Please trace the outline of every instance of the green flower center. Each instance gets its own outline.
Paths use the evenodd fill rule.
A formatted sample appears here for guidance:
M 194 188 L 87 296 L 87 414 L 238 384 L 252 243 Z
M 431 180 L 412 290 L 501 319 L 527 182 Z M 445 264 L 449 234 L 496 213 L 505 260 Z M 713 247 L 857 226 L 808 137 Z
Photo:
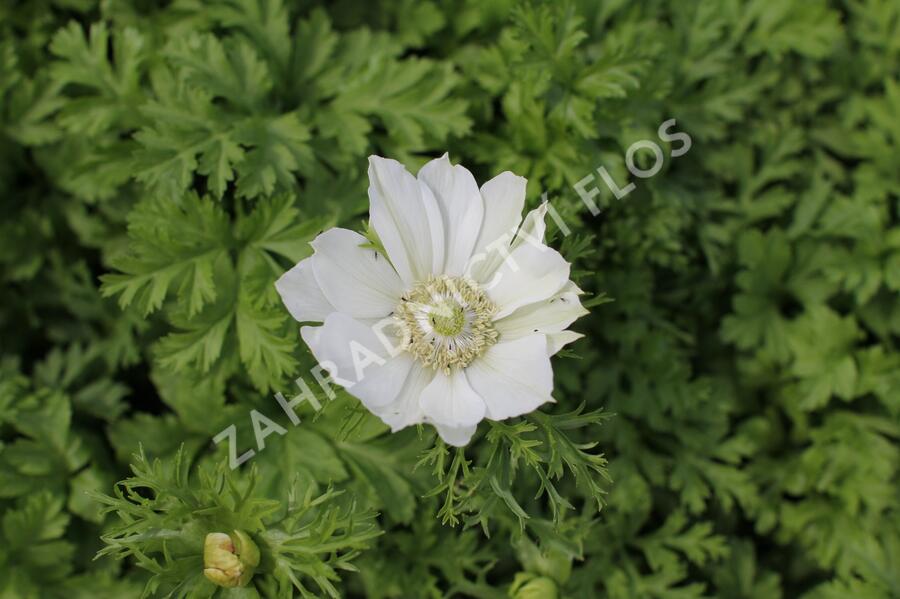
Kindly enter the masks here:
M 393 314 L 398 322 L 402 337 L 402 347 L 424 365 L 447 372 L 453 367 L 465 367 L 497 341 L 498 335 L 492 323 L 492 318 L 497 309 L 476 283 L 461 277 L 440 276 L 431 278 L 415 286 L 405 295 Z
M 436 305 L 430 315 L 430 319 L 435 332 L 438 334 L 446 337 L 455 336 L 462 332 L 466 323 L 465 312 L 463 307 L 454 300 L 448 299 Z

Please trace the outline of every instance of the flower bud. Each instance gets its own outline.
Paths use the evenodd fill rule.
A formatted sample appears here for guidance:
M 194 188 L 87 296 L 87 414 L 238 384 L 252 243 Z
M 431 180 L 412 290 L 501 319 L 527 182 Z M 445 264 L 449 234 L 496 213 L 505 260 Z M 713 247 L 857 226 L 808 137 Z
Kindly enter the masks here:
M 204 576 L 217 585 L 224 587 L 243 587 L 250 581 L 260 560 L 259 549 L 249 536 L 242 531 L 236 530 L 231 535 L 216 532 L 207 534 L 204 544 Z
M 509 591 L 509 595 L 514 599 L 557 599 L 558 595 L 557 586 L 554 580 L 550 578 L 526 573 L 517 574 Z

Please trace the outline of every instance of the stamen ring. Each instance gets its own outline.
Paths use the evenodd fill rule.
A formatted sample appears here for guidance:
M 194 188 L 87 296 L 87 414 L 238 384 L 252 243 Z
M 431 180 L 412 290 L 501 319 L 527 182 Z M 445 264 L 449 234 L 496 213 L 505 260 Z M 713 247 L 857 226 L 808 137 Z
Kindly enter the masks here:
M 402 337 L 402 348 L 410 353 L 424 365 L 449 373 L 452 367 L 464 368 L 498 340 L 499 334 L 493 326 L 493 317 L 497 308 L 475 282 L 464 277 L 433 276 L 414 287 L 405 295 L 393 314 L 398 322 Z

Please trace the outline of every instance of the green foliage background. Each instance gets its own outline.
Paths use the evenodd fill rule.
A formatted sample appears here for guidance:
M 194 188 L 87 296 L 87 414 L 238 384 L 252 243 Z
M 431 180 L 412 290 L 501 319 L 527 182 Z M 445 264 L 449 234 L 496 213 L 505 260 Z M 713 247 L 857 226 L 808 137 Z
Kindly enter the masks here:
M 900 205 L 900 4 L 896 0 L 590 1 L 535 3 L 478 0 L 291 2 L 279 0 L 6 0 L 0 7 L 0 275 L 3 285 L 0 330 L 0 598 L 297 596 L 593 598 L 900 598 L 900 353 Z M 446 150 L 484 181 L 507 168 L 526 177 L 532 206 L 545 191 L 574 232 L 553 242 L 574 265 L 575 282 L 594 295 L 592 313 L 575 326 L 587 336 L 555 363 L 557 404 L 523 419 L 481 425 L 476 441 L 462 452 L 449 451 L 425 428 L 392 435 L 343 393 L 293 428 L 272 399 L 314 364 L 271 285 L 280 273 L 310 252 L 308 240 L 335 223 L 359 229 L 367 211 L 365 159 L 371 153 L 397 158 L 413 169 Z M 584 208 L 572 186 L 601 165 L 625 182 L 624 152 L 670 117 L 694 140 L 689 154 L 667 159 L 661 172 L 618 202 L 604 188 L 596 218 Z M 203 535 L 236 528 L 249 531 L 263 550 L 263 563 L 248 589 L 219 590 L 201 576 Z M 241 452 L 254 446 L 249 410 L 263 412 L 288 429 L 235 474 L 224 467 L 227 450 L 211 438 L 234 422 Z

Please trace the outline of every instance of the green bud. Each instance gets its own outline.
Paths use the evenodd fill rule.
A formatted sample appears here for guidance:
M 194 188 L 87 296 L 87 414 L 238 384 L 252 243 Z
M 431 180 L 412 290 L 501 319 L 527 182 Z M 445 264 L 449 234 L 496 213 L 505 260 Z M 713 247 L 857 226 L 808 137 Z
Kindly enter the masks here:
M 558 592 L 556 582 L 550 578 L 527 573 L 520 572 L 516 576 L 512 585 L 509 591 L 509 596 L 515 599 L 558 599 Z
M 514 541 L 514 545 L 518 559 L 522 566 L 523 571 L 532 573 L 536 576 L 543 576 L 551 578 L 560 584 L 564 584 L 570 577 L 572 568 L 572 558 L 559 550 L 548 546 L 541 548 L 524 535 Z
M 207 534 L 204 544 L 204 576 L 217 585 L 224 587 L 244 587 L 250 581 L 260 560 L 260 554 L 258 548 L 251 538 L 244 531 L 235 530 L 231 535 L 216 532 Z

